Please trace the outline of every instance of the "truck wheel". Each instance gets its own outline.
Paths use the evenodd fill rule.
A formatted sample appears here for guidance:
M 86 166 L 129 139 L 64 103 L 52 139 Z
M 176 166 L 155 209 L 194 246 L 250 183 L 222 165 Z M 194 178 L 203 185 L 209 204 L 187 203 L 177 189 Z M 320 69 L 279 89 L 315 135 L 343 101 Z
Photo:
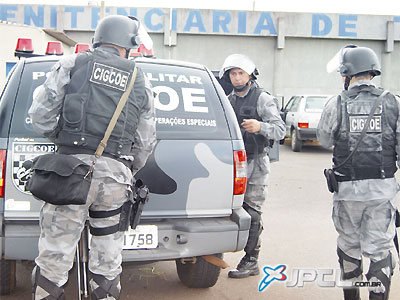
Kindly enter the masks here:
M 11 294 L 15 287 L 16 283 L 16 261 L 14 260 L 0 260 L 0 295 L 7 295 Z
M 300 152 L 302 148 L 302 140 L 298 139 L 297 135 L 297 131 L 298 130 L 294 129 L 291 134 L 291 147 L 294 152 Z
M 190 288 L 206 288 L 211 287 L 215 285 L 218 279 L 220 272 L 220 268 L 204 260 L 202 257 L 198 256 L 195 263 L 189 262 L 182 263 L 181 259 L 176 259 L 176 263 L 177 271 L 179 278 L 183 284 Z M 224 254 L 215 254 L 216 257 L 222 258 Z

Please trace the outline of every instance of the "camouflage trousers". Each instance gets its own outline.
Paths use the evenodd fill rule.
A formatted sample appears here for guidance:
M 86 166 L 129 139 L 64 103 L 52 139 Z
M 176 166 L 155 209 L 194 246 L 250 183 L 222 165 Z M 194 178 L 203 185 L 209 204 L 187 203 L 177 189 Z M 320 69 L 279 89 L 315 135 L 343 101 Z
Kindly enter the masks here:
M 357 260 L 361 260 L 363 256 L 375 262 L 385 259 L 390 253 L 393 259 L 393 269 L 397 260 L 397 255 L 393 241 L 395 233 L 395 208 L 390 200 L 352 201 L 334 201 L 332 214 L 333 222 L 338 233 L 337 246 L 347 255 Z M 344 266 L 344 272 L 352 271 L 356 266 L 348 262 Z M 389 268 L 383 272 L 387 275 L 390 271 Z M 378 290 L 377 292 L 383 292 Z
M 122 204 L 128 200 L 128 185 L 119 183 L 110 178 L 93 178 L 86 205 L 67 205 L 59 206 L 46 203 L 42 207 L 40 215 L 40 222 L 41 232 L 38 245 L 39 249 L 39 254 L 35 261 L 40 268 L 42 275 L 58 286 L 62 286 L 68 281 L 68 271 L 72 268 L 76 249 L 83 229 L 88 216 L 88 210 L 97 211 L 107 211 L 116 209 L 122 206 Z M 102 275 L 109 280 L 116 278 L 122 271 L 121 264 L 122 260 L 123 236 L 123 232 L 118 232 L 113 234 L 102 236 L 92 236 L 90 244 L 89 259 L 89 270 L 93 273 Z M 114 225 L 119 222 L 119 215 L 102 219 L 88 218 L 92 227 L 106 227 Z M 38 295 L 42 292 L 38 290 L 36 299 L 42 299 L 43 295 Z
M 246 187 L 246 192 L 244 196 L 244 202 L 249 206 L 260 213 L 262 213 L 262 207 L 266 199 L 268 186 L 267 185 L 255 184 L 248 183 Z

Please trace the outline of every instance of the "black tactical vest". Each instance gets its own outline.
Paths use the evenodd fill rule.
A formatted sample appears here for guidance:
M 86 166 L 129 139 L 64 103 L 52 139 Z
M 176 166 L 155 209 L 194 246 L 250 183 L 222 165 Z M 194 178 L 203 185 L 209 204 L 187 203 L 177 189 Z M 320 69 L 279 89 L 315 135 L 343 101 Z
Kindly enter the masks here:
M 243 119 L 255 119 L 262 122 L 262 120 L 257 111 L 257 103 L 261 93 L 266 91 L 252 84 L 248 93 L 245 97 L 237 97 L 233 108 L 235 112 L 239 125 L 243 122 Z M 268 141 L 263 135 L 259 134 L 250 133 L 246 131 L 240 126 L 245 146 L 246 153 L 248 158 L 253 158 L 256 153 L 260 154 L 264 152 L 264 148 L 268 145 Z
M 346 165 L 337 171 L 346 176 L 336 176 L 339 181 L 347 181 L 369 179 L 375 179 L 392 178 L 397 169 L 396 164 L 396 154 L 395 150 L 396 138 L 396 124 L 398 116 L 398 110 L 397 101 L 392 94 L 387 94 L 382 100 L 382 104 L 378 106 L 370 122 L 369 127 L 354 155 Z M 372 86 L 362 85 L 363 86 L 355 87 L 348 91 L 343 91 L 340 97 L 341 99 L 338 103 L 338 127 L 335 133 L 334 142 L 333 161 L 335 166 L 339 165 L 348 157 L 355 146 L 363 129 L 369 114 L 373 106 L 383 91 Z
M 75 65 L 70 74 L 71 80 L 67 87 L 62 111 L 58 125 L 58 135 L 55 142 L 59 147 L 60 153 L 94 153 L 104 134 L 123 92 L 127 89 L 135 66 L 134 62 L 118 56 L 113 48 L 100 47 L 91 52 L 85 52 L 77 55 Z M 140 110 L 146 98 L 144 75 L 139 69 L 133 89 L 121 113 L 103 154 L 118 157 L 122 155 L 130 155 L 132 146 L 134 142 L 134 135 L 138 125 Z

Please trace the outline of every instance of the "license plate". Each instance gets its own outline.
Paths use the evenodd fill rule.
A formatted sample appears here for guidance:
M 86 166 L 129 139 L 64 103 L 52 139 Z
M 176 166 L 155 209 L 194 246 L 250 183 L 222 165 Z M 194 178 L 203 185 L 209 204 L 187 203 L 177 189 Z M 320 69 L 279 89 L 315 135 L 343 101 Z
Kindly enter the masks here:
M 130 229 L 124 233 L 124 245 L 123 249 L 150 249 L 158 247 L 158 229 L 156 225 L 138 225 L 135 230 Z

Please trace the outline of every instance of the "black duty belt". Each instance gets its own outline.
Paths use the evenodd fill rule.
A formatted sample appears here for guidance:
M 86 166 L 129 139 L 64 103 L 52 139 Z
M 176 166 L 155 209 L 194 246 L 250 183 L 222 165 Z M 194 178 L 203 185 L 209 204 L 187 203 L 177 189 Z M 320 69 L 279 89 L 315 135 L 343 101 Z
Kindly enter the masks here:
M 393 167 L 377 168 L 373 168 L 340 168 L 340 173 L 345 175 L 343 176 L 336 175 L 336 180 L 339 182 L 359 180 L 372 179 L 378 179 L 393 178 L 397 168 Z
M 77 154 L 83 154 L 94 155 L 95 150 L 94 150 L 81 147 L 58 146 L 57 152 L 61 154 L 72 154 L 70 155 Z M 102 156 L 103 156 L 114 159 L 122 163 L 132 171 L 132 167 L 133 161 L 127 160 L 106 152 L 103 152 Z

